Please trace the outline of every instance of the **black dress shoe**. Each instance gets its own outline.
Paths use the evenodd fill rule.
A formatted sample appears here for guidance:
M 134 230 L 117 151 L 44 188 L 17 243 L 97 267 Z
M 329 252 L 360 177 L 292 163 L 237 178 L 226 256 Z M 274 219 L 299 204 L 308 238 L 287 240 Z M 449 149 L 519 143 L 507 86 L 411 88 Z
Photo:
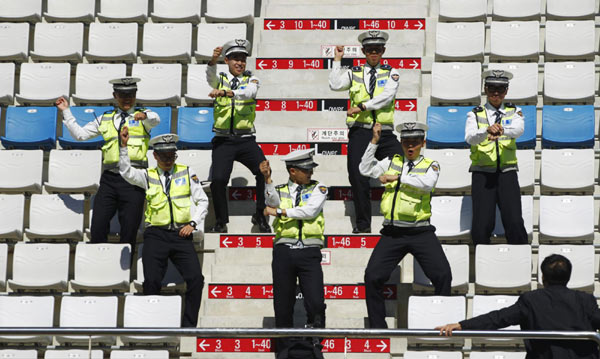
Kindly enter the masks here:
M 352 233 L 356 234 L 361 233 L 372 233 L 371 228 L 359 229 L 358 227 L 354 227 Z
M 267 218 L 263 215 L 258 213 L 253 215 L 251 220 L 252 224 L 260 226 L 259 227 L 259 229 L 261 233 L 271 233 L 271 228 L 268 223 Z
M 226 233 L 228 232 L 227 225 L 225 224 L 220 223 L 216 223 L 213 227 L 208 230 L 209 233 Z

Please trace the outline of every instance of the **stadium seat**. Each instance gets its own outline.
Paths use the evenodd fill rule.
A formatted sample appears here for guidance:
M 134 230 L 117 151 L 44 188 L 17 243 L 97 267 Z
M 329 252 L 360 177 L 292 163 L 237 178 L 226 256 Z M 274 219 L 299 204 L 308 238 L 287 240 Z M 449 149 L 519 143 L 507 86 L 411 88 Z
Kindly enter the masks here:
M 550 20 L 546 22 L 545 49 L 545 61 L 562 60 L 584 60 L 593 61 L 595 53 L 595 24 L 594 20 L 575 21 L 554 21 Z
M 513 305 L 518 300 L 518 296 L 498 295 L 491 295 L 487 296 L 483 295 L 475 295 L 473 298 L 473 313 L 472 318 L 489 312 L 494 310 L 498 310 Z M 490 346 L 504 346 L 520 344 L 522 345 L 522 340 L 515 339 L 493 338 L 472 338 L 473 346 L 479 346 L 483 345 Z M 518 330 L 521 328 L 517 325 L 513 325 L 502 329 L 505 330 Z
M 100 10 L 97 15 L 100 22 L 136 22 L 142 24 L 147 22 L 148 16 L 148 0 L 131 0 L 124 3 L 122 0 L 100 0 Z
M 169 359 L 169 352 L 166 350 L 113 350 L 110 355 L 110 359 Z
M 592 148 L 594 144 L 595 117 L 593 105 L 576 105 L 554 106 L 544 105 L 542 112 L 542 148 L 550 149 L 565 148 Z
M 538 67 L 537 63 L 518 63 L 490 63 L 487 69 L 494 70 L 502 70 L 511 72 L 514 76 L 510 83 L 508 91 L 505 98 L 505 101 L 517 104 L 536 104 L 538 97 Z
M 138 24 L 134 23 L 91 23 L 89 30 L 88 51 L 85 51 L 85 57 L 89 62 L 120 61 L 130 63 L 137 62 Z
M 81 62 L 83 54 L 83 43 L 84 27 L 83 23 L 37 23 L 35 26 L 34 43 L 34 47 L 30 54 L 33 61 L 60 61 Z
M 531 245 L 511 245 L 507 244 L 493 245 L 494 244 L 486 245 L 481 244 L 475 247 L 475 287 L 476 293 L 486 293 L 490 292 L 507 293 L 515 293 L 530 290 L 531 286 L 531 276 L 532 268 L 531 249 Z
M 486 21 L 487 15 L 487 0 L 439 0 L 439 21 Z
M 82 327 L 109 328 L 117 328 L 118 302 L 117 297 L 113 296 L 78 296 L 63 296 L 61 301 L 60 318 L 59 326 L 71 328 Z M 90 336 L 61 336 L 56 337 L 57 341 L 61 344 L 87 345 L 90 339 Z M 114 345 L 116 340 L 115 336 L 109 335 L 93 335 L 90 342 L 95 345 L 99 344 Z
M 530 238 L 533 236 L 534 210 L 534 203 L 532 195 L 522 195 L 521 198 L 522 216 L 524 221 L 524 225 L 527 233 Z M 498 207 L 496 207 L 495 226 L 492 235 L 495 237 L 501 236 L 505 236 L 505 230 L 502 221 L 500 212 Z
M 452 291 L 455 293 L 465 293 L 468 291 L 469 277 L 469 245 L 442 245 L 442 246 L 451 268 L 452 278 Z M 422 268 L 416 259 L 413 260 L 413 274 L 414 278 L 413 283 L 413 288 L 417 290 L 424 288 L 422 287 L 433 289 L 432 283 L 424 273 Z
M 247 25 L 243 23 L 198 23 L 197 50 L 194 54 L 198 61 L 209 60 L 212 58 L 213 49 L 224 44 L 227 40 L 224 39 L 246 39 Z
M 471 106 L 459 106 L 447 107 L 443 106 L 439 107 L 431 106 L 427 110 L 427 124 L 429 128 L 426 138 L 427 144 L 427 148 L 435 149 L 440 148 L 468 148 L 469 146 L 465 141 L 465 127 L 467 115 L 474 108 Z
M 219 22 L 225 22 L 229 23 L 236 22 L 244 22 L 250 25 L 254 23 L 254 16 L 255 0 L 206 0 L 206 12 L 204 15 L 206 22 L 212 23 Z
M 0 192 L 17 193 L 27 192 L 32 193 L 41 193 L 42 188 L 43 150 L 5 150 L 0 152 L 0 172 L 12 175 L 7 175 L 0 177 Z
M 526 352 L 520 352 L 498 351 L 488 351 L 482 352 L 472 351 L 470 354 L 470 359 L 526 359 Z
M 63 359 L 67 358 L 72 359 L 103 359 L 103 350 L 93 350 L 89 351 L 86 349 L 53 349 L 45 351 L 44 355 L 44 359 Z
M 590 148 L 588 149 L 542 149 L 540 182 L 542 193 L 547 192 L 572 192 L 576 191 L 593 192 L 595 182 L 594 157 L 594 149 Z
M 474 61 L 483 62 L 484 56 L 485 30 L 485 26 L 484 22 L 454 22 L 450 23 L 438 22 L 437 27 L 435 32 L 436 36 L 435 57 L 437 61 Z
M 546 62 L 544 65 L 544 104 L 549 105 L 553 103 L 584 103 L 589 104 L 593 103 L 596 89 L 595 84 L 595 67 L 594 62 Z
M 495 20 L 540 20 L 541 6 L 541 0 L 493 0 L 493 10 L 492 19 Z
M 14 84 L 15 74 L 15 63 L 0 63 L 0 106 L 13 105 Z M 0 32 L 2 26 L 0 24 Z
M 123 322 L 125 328 L 143 328 L 147 327 L 162 328 L 179 328 L 181 324 L 181 296 L 169 296 L 147 295 L 145 296 L 126 296 L 124 307 L 124 317 Z M 152 336 L 120 336 L 124 344 L 137 343 L 152 343 L 175 344 L 179 344 L 179 337 Z
M 54 101 L 59 97 L 63 96 L 68 98 L 70 91 L 70 65 L 67 63 L 25 63 L 21 65 L 19 83 L 20 93 L 16 94 L 17 101 L 21 104 L 29 104 L 54 105 Z
M 431 208 L 432 214 L 430 223 L 436 227 L 436 235 L 443 239 L 456 239 L 467 238 L 470 232 L 472 219 L 472 202 L 470 196 L 433 196 L 431 200 Z
M 535 105 L 528 105 L 524 106 L 521 106 L 521 111 L 524 118 L 524 131 L 522 135 L 516 139 L 516 144 L 518 149 L 534 149 L 536 145 L 537 119 L 537 109 Z
M 62 149 L 81 149 L 88 150 L 99 149 L 103 145 L 104 141 L 101 135 L 83 141 L 79 141 L 73 138 L 66 126 L 62 122 L 62 136 L 57 138 Z M 75 122 L 82 127 L 86 125 L 88 122 L 95 121 L 98 116 L 100 116 L 107 111 L 112 111 L 114 107 L 108 106 L 72 106 L 70 109 L 72 114 L 75 118 Z
M 191 23 L 195 25 L 199 23 L 201 18 L 201 0 L 155 0 L 153 4 L 153 11 L 151 15 L 153 22 L 182 22 Z
M 34 23 L 42 21 L 41 14 L 42 16 L 42 0 L 0 0 L 0 21 L 13 22 L 25 22 Z
M 557 254 L 562 255 L 568 258 L 572 264 L 572 274 L 567 286 L 572 289 L 593 292 L 594 289 L 595 265 L 594 245 L 545 245 L 543 244 L 539 246 L 538 255 L 538 288 L 543 287 L 541 265 L 546 257 L 552 254 Z
M 0 23 L 0 60 L 5 61 L 13 61 L 19 63 L 27 61 L 29 52 L 29 23 L 7 23 Z M 14 69 L 13 71 L 13 77 L 14 75 Z
M 88 24 L 95 21 L 95 0 L 47 0 L 47 12 L 44 13 L 44 18 L 49 22 L 82 22 Z
M 37 350 L 33 349 L 0 349 L 0 358 L 21 359 L 38 359 Z
M 211 141 L 214 135 L 212 131 L 213 121 L 213 109 L 208 107 L 181 107 L 178 111 L 178 116 L 177 133 L 179 136 L 178 146 L 185 149 L 190 148 L 207 148 L 211 146 Z
M 53 326 L 54 306 L 54 297 L 50 296 L 0 296 L 0 327 L 32 327 L 49 328 Z M 43 345 L 47 345 L 53 342 L 51 336 L 40 335 L 38 336 L 0 336 L 0 342 L 11 343 L 37 343 Z
M 101 291 L 108 292 L 113 291 L 124 292 L 129 290 L 129 283 L 131 260 L 131 248 L 130 244 L 103 243 L 78 243 L 76 248 L 75 257 L 75 262 L 74 279 L 70 281 L 72 288 L 77 291 Z
M 181 150 L 177 152 L 178 154 L 178 163 L 184 164 L 192 168 L 196 173 L 200 181 L 205 181 L 209 179 L 210 168 L 212 161 L 212 150 Z
M 162 280 L 162 286 L 167 289 L 176 290 L 180 290 L 184 288 L 184 280 L 180 273 L 169 258 L 167 269 L 164 276 Z M 135 287 L 138 292 L 143 292 L 143 284 L 144 280 L 143 263 L 142 256 L 143 244 L 139 244 L 137 252 L 137 278 L 133 282 Z
M 464 192 L 469 190 L 471 185 L 471 177 L 468 171 L 471 164 L 469 149 L 426 149 L 424 155 L 425 157 L 433 159 L 439 162 L 440 170 L 438 181 L 435 187 L 436 191 L 448 192 L 453 191 L 459 191 Z
M 108 105 L 114 103 L 113 89 L 109 81 L 116 78 L 126 77 L 126 64 L 78 64 L 76 69 L 75 86 L 76 92 L 72 95 L 73 99 L 76 104 L 97 104 Z
M 78 194 L 74 195 L 56 194 L 35 194 L 31 196 L 29 228 L 25 229 L 25 233 L 29 239 L 58 239 L 81 240 L 83 235 L 83 218 L 84 196 Z
M 3 146 L 7 149 L 20 149 L 31 150 L 38 149 L 49 150 L 56 147 L 56 134 L 57 112 L 56 107 L 19 107 L 9 106 L 6 111 L 5 136 L 0 137 Z
M 456 62 L 448 63 L 444 63 L 434 62 L 432 66 L 431 95 L 431 105 L 450 104 L 479 105 L 481 98 L 481 63 L 460 63 Z M 458 82 L 462 85 L 459 87 L 455 86 Z
M 533 193 L 534 188 L 535 174 L 535 167 L 536 163 L 535 158 L 535 149 L 528 149 L 526 150 L 517 150 L 518 170 L 518 178 L 519 184 L 521 191 L 529 193 Z
M 460 321 L 466 319 L 466 298 L 463 296 L 410 296 L 408 302 L 408 329 L 432 329 L 437 326 L 444 325 L 448 323 L 455 323 Z M 430 337 L 426 338 L 420 338 L 408 337 L 408 343 L 410 347 L 411 344 L 426 343 L 429 345 L 434 344 L 446 344 L 461 345 L 465 342 L 463 338 L 449 338 L 445 337 L 435 338 Z
M 12 279 L 8 279 L 8 285 L 13 291 L 38 290 L 48 290 L 62 292 L 67 291 L 67 285 L 69 270 L 69 260 L 70 248 L 68 243 L 27 243 L 19 242 L 15 244 L 13 258 L 13 272 Z
M 7 239 L 13 241 L 20 241 L 23 237 L 24 216 L 25 196 L 21 194 L 14 194 L 8 195 L 4 194 L 0 194 L 0 216 L 3 220 L 0 225 L 0 238 L 5 240 Z
M 490 61 L 533 61 L 537 62 L 539 58 L 540 46 L 539 42 L 540 36 L 540 25 L 539 21 L 492 21 L 490 29 Z
M 175 61 L 183 63 L 189 63 L 192 52 L 192 27 L 191 23 L 145 23 L 143 30 L 143 49 L 140 53 L 141 59 L 145 62 L 157 61 L 160 62 L 166 62 Z
M 411 350 L 405 352 L 403 358 L 406 359 L 462 359 L 464 355 L 460 352 L 440 351 L 409 351 Z
M 138 104 L 156 105 L 165 104 L 176 106 L 180 105 L 181 90 L 182 64 L 156 64 L 134 64 L 132 68 L 132 76 L 141 78 L 141 82 L 138 83 L 137 100 Z
M 594 201 L 593 196 L 548 196 L 542 195 L 540 198 L 540 214 L 539 221 L 540 243 L 568 242 L 579 241 L 592 241 L 594 232 Z
M 94 193 L 98 190 L 102 166 L 102 152 L 99 150 L 51 150 L 49 157 L 48 181 L 43 185 L 48 193 L 82 193 L 89 194 Z
M 206 79 L 206 69 L 207 65 L 201 64 L 191 64 L 188 66 L 187 85 L 187 93 L 185 94 L 185 98 L 187 106 L 192 106 L 212 104 L 214 100 L 207 95 L 213 90 L 211 88 Z M 221 64 L 217 64 L 217 74 L 228 71 L 227 65 Z
M 569 2 L 565 2 L 560 0 L 546 0 L 546 18 L 550 20 L 563 20 L 586 19 L 594 20 L 596 12 L 598 14 L 598 8 L 594 0 L 574 0 Z
M 145 108 L 150 110 L 158 114 L 160 118 L 160 121 L 158 125 L 151 129 L 150 134 L 151 138 L 163 134 L 171 133 L 171 115 L 172 117 L 171 111 L 171 107 L 159 107 L 149 106 Z
M 5 291 L 6 287 L 7 274 L 8 260 L 8 244 L 6 243 L 0 243 L 0 291 Z M 1 198 L 0 196 L 0 200 L 1 202 Z

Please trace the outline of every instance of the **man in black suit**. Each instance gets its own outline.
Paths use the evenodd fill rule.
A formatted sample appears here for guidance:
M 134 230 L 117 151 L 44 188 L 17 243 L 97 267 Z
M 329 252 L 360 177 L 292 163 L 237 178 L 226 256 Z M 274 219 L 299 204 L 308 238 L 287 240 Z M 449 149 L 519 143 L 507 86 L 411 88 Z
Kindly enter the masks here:
M 522 294 L 514 305 L 463 321 L 435 328 L 440 330 L 440 334 L 450 336 L 453 330 L 491 330 L 519 324 L 522 330 L 588 331 L 595 331 L 600 328 L 600 310 L 593 295 L 566 288 L 571 275 L 572 266 L 569 260 L 563 256 L 554 254 L 545 258 L 541 266 L 544 288 Z M 548 358 L 573 358 L 598 359 L 599 355 L 597 344 L 591 341 L 571 340 L 525 340 L 527 359 Z

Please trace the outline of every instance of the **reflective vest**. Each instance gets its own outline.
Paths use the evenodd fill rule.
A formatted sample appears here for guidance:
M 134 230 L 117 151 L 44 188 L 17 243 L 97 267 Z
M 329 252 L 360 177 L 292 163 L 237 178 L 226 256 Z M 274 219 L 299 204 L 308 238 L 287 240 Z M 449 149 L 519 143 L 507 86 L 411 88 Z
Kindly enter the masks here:
M 368 83 L 365 85 L 364 76 L 364 66 L 356 66 L 352 68 L 352 83 L 349 91 L 351 107 L 356 107 L 361 103 L 365 102 L 382 93 L 389 78 L 392 67 L 388 65 L 381 65 L 377 70 L 375 88 L 372 95 L 368 91 Z M 393 130 L 394 110 L 395 101 L 393 99 L 390 103 L 380 109 L 371 111 L 363 111 L 351 116 L 347 116 L 347 127 L 357 126 L 371 129 L 374 121 L 382 124 L 382 130 Z
M 497 141 L 489 141 L 487 138 L 479 144 L 471 146 L 471 153 L 470 157 L 472 161 L 470 171 L 496 172 L 497 167 L 502 171 L 517 168 L 516 144 L 516 140 L 507 136 L 501 136 Z M 482 106 L 472 109 L 476 116 L 478 129 L 490 127 L 487 117 L 487 110 Z M 512 120 L 516 112 L 516 107 L 510 104 L 506 104 L 504 109 L 506 113 L 502 118 L 502 125 L 508 125 Z M 498 159 L 498 152 L 500 155 Z
M 242 100 L 230 98 L 226 96 L 215 98 L 214 107 L 214 121 L 213 132 L 223 134 L 233 134 L 237 135 L 254 133 L 254 128 L 253 124 L 255 117 L 256 101 L 253 99 Z M 225 73 L 220 73 L 220 80 L 217 89 L 226 91 L 231 90 L 230 84 Z M 252 72 L 246 71 L 243 75 L 237 89 L 242 89 L 247 86 Z
M 295 244 L 300 238 L 304 245 L 316 245 L 323 246 L 324 242 L 324 228 L 325 222 L 322 210 L 315 218 L 308 220 L 300 220 L 287 217 L 283 215 L 276 217 L 273 223 L 273 227 L 275 232 L 275 244 L 282 243 L 288 243 Z M 294 208 L 295 199 L 296 193 L 291 194 L 287 184 L 276 187 L 280 200 L 280 208 L 285 209 Z M 301 192 L 301 201 L 297 207 L 302 207 L 310 197 L 312 193 L 316 188 L 318 183 L 317 181 L 311 181 Z
M 113 119 L 117 112 L 116 110 L 104 112 L 99 127 L 99 131 L 103 137 L 104 143 L 102 147 L 103 159 L 103 170 L 109 169 L 118 168 L 119 156 L 119 137 L 118 128 L 115 127 Z M 150 136 L 141 121 L 135 121 L 132 117 L 123 125 L 128 127 L 129 135 L 129 139 L 127 145 L 128 153 L 132 166 L 142 168 L 147 168 L 147 152 L 149 145 L 149 140 Z M 131 117 L 138 113 L 142 113 L 144 109 L 136 109 Z
M 173 223 L 175 227 L 180 227 L 187 224 L 191 221 L 191 199 L 190 180 L 188 166 L 175 164 L 174 171 L 171 176 L 170 190 L 168 194 L 165 193 L 159 176 L 158 168 L 147 169 L 148 181 L 148 188 L 146 191 L 146 197 L 147 205 L 145 213 L 146 226 L 168 226 Z
M 431 216 L 431 207 L 430 205 L 431 195 L 430 191 L 425 192 L 406 184 L 401 183 L 400 178 L 396 181 L 385 184 L 385 189 L 382 198 L 380 208 L 381 212 L 384 216 L 384 225 L 392 225 L 402 227 L 412 227 L 429 225 L 429 219 Z M 397 175 L 401 177 L 404 160 L 402 156 L 397 154 L 393 158 L 388 169 L 385 173 L 387 175 Z M 434 161 L 423 156 L 421 160 L 416 164 L 409 173 L 419 175 L 425 175 L 427 171 Z

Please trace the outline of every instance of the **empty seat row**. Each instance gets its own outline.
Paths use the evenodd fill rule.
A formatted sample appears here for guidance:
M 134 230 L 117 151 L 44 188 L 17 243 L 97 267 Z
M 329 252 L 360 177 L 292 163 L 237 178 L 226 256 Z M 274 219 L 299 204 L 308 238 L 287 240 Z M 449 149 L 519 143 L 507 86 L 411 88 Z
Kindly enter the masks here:
M 439 0 L 439 17 L 440 21 L 485 21 L 488 14 L 488 0 Z M 540 19 L 542 7 L 542 0 L 493 0 L 492 6 L 493 10 L 491 15 L 493 20 L 523 20 Z M 594 19 L 595 15 L 598 11 L 598 7 L 595 0 L 576 0 L 569 2 L 565 2 L 561 0 L 546 0 L 545 15 L 547 19 Z

